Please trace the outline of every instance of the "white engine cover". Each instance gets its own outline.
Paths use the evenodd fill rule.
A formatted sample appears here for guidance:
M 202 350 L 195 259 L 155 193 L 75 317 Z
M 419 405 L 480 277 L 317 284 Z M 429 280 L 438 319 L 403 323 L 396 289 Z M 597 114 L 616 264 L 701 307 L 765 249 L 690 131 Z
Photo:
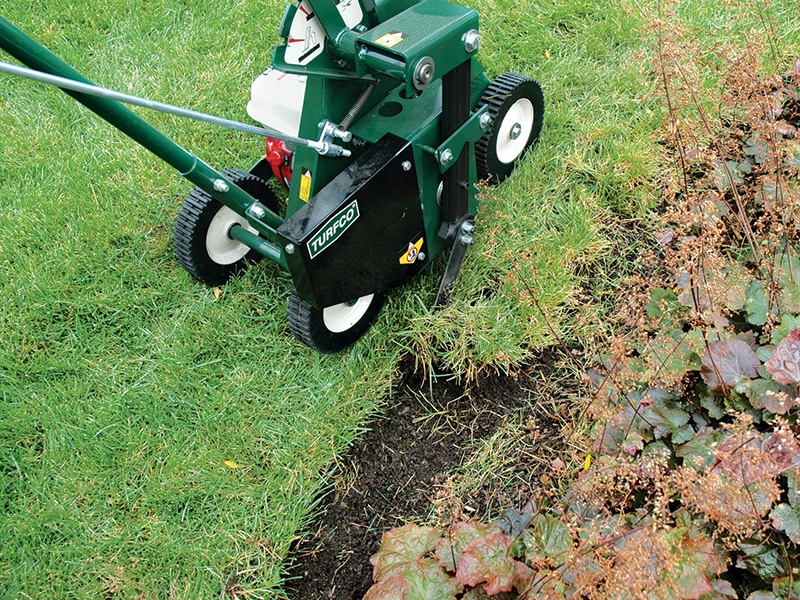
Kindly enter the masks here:
M 270 68 L 260 75 L 251 85 L 251 97 L 246 108 L 250 117 L 259 122 L 268 129 L 274 129 L 288 135 L 298 137 L 300 122 L 305 94 L 307 77 L 283 72 Z

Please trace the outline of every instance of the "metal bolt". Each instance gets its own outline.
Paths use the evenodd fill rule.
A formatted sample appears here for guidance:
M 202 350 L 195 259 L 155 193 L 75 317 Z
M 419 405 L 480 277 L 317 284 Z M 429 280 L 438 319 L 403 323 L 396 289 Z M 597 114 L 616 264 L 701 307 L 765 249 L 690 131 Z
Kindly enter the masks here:
M 491 125 L 493 120 L 491 116 L 488 112 L 484 112 L 480 118 L 479 123 L 482 129 L 488 129 Z
M 515 124 L 514 124 L 510 131 L 510 137 L 512 140 L 516 140 L 520 136 L 522 132 L 522 128 L 521 124 L 517 123 Z
M 432 58 L 427 56 L 420 59 L 415 68 L 413 78 L 414 87 L 418 90 L 422 90 L 430 84 L 433 80 L 435 72 L 435 64 Z
M 439 161 L 442 166 L 446 166 L 450 164 L 454 159 L 454 155 L 452 151 L 448 148 L 447 148 L 442 151 L 440 156 Z
M 419 261 L 424 261 L 426 258 L 426 254 L 423 252 L 419 252 L 417 259 Z
M 296 246 L 292 243 L 288 243 L 284 248 L 285 252 L 290 255 L 294 254 L 296 250 Z
M 460 224 L 459 230 L 459 234 L 458 238 L 461 244 L 466 246 L 470 246 L 474 244 L 474 239 L 472 235 L 475 231 L 475 225 L 469 221 L 465 221 Z
M 406 160 L 401 163 L 401 168 L 402 166 L 403 171 L 407 172 L 411 171 L 412 167 L 412 163 L 411 162 Z
M 464 34 L 463 38 L 464 44 L 465 49 L 467 53 L 471 54 L 478 50 L 481 41 L 480 36 L 478 30 L 472 29 Z
M 221 179 L 215 179 L 212 184 L 215 191 L 223 193 L 227 193 L 230 189 L 230 188 L 227 182 Z
M 254 218 L 259 219 L 265 217 L 267 213 L 264 207 L 258 203 L 254 203 L 248 208 L 249 212 Z

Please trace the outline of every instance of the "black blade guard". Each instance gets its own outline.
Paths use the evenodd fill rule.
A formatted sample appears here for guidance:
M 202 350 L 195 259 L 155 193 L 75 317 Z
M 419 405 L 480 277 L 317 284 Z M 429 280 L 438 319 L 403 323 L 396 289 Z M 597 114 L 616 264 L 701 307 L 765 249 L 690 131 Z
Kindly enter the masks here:
M 322 308 L 402 285 L 422 269 L 428 261 L 419 186 L 411 144 L 398 137 L 387 135 L 353 162 L 288 219 L 277 231 L 289 249 L 285 254 L 297 295 L 318 308 Z

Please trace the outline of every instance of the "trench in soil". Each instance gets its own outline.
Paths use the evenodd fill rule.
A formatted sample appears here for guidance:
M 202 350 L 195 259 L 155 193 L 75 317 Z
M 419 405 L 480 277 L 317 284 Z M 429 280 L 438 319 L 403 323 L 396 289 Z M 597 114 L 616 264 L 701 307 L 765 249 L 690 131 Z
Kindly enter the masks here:
M 385 409 L 370 422 L 369 429 L 341 459 L 336 477 L 319 502 L 318 515 L 309 528 L 309 533 L 296 543 L 289 560 L 285 590 L 290 600 L 361 599 L 373 583 L 370 557 L 378 550 L 383 532 L 411 521 L 432 524 L 472 518 L 487 522 L 498 517 L 507 508 L 521 508 L 539 488 L 548 483 L 553 464 L 563 464 L 564 436 L 574 420 L 566 400 L 577 391 L 577 385 L 548 355 L 511 375 L 491 375 L 469 388 L 442 377 L 433 382 L 413 374 L 404 375 L 396 395 L 387 401 Z M 482 447 L 495 468 L 486 469 L 465 485 L 458 467 L 475 457 Z M 500 431 L 507 431 L 510 423 L 514 433 L 512 443 L 503 443 Z

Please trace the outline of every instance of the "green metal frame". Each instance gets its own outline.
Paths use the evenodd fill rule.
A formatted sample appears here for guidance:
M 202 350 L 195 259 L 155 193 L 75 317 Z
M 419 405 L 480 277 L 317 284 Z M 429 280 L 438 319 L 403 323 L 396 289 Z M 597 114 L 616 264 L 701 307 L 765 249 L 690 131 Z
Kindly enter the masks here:
M 477 35 L 478 17 L 474 11 L 442 0 L 378 0 L 370 13 L 363 0 L 364 20 L 351 30 L 346 27 L 335 4 L 327 0 L 306 0 L 325 31 L 327 51 L 303 65 L 287 62 L 287 42 L 275 48 L 272 65 L 282 71 L 307 76 L 307 87 L 299 136 L 313 138 L 320 136 L 320 123 L 327 120 L 338 124 L 369 84 L 377 87 L 350 129 L 354 138 L 354 151 L 358 153 L 359 145 L 372 145 L 388 133 L 411 141 L 418 173 L 426 234 L 432 259 L 450 243 L 446 236 L 441 236 L 441 215 L 442 175 L 455 165 L 463 152 L 468 152 L 468 211 L 473 217 L 477 212 L 477 202 L 473 185 L 477 178 L 472 147 L 490 125 L 485 106 L 473 111 L 455 132 L 442 136 L 441 123 L 443 89 L 442 76 L 469 61 L 472 81 L 468 105 L 474 109 L 490 82 L 475 55 L 477 44 L 470 45 L 465 37 Z M 347 159 L 326 157 L 299 147 L 294 158 L 294 176 L 288 200 L 287 217 L 304 205 L 308 198 L 325 185 L 347 165 Z M 427 58 L 434 66 L 435 72 L 430 84 L 418 90 L 414 81 L 416 67 Z M 298 5 L 290 4 L 280 27 L 282 36 L 288 40 L 292 20 L 298 17 Z M 393 32 L 402 32 L 403 40 L 389 48 L 381 41 Z
M 324 139 L 326 124 L 339 124 L 358 102 L 359 110 L 350 127 L 352 156 L 327 156 L 310 147 L 298 146 L 294 152 L 293 174 L 285 218 L 276 214 L 195 155 L 187 151 L 117 101 L 73 91 L 64 91 L 173 167 L 187 179 L 238 214 L 244 216 L 259 236 L 235 226 L 229 235 L 291 271 L 286 261 L 286 241 L 277 230 L 361 153 L 389 133 L 408 141 L 413 149 L 430 260 L 450 244 L 456 223 L 443 228 L 441 198 L 458 195 L 461 199 L 458 218 L 472 219 L 478 210 L 475 192 L 476 170 L 473 146 L 491 124 L 485 109 L 474 109 L 489 83 L 475 55 L 479 43 L 477 12 L 443 0 L 359 0 L 362 21 L 349 29 L 336 3 L 326 0 L 305 0 L 324 31 L 325 50 L 303 64 L 287 59 L 288 38 L 294 19 L 307 18 L 307 9 L 300 15 L 300 2 L 288 5 L 280 28 L 285 41 L 274 49 L 273 67 L 286 72 L 308 76 L 298 136 L 310 140 Z M 90 84 L 84 76 L 0 16 L 0 48 L 35 70 Z M 443 131 L 443 102 L 449 102 L 446 75 L 465 66 L 469 79 L 467 97 L 457 101 L 467 107 L 465 118 L 450 131 Z M 460 175 L 448 179 L 447 172 L 457 164 Z M 367 98 L 365 92 L 371 85 L 375 88 Z

